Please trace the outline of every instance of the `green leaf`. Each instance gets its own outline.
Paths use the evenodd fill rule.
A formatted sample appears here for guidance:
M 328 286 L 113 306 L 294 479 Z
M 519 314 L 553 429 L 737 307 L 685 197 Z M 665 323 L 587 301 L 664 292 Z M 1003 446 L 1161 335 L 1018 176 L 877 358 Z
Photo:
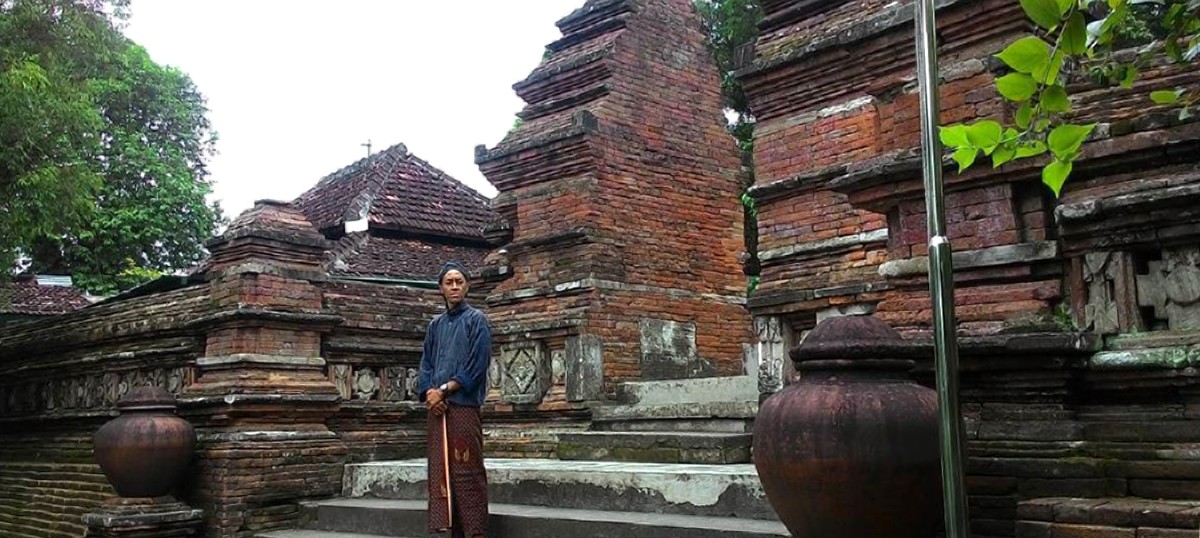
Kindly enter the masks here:
M 1038 84 L 1030 75 L 1022 73 L 1011 73 L 998 78 L 995 83 L 999 93 L 1007 99 L 1016 102 L 1023 102 L 1029 100 L 1037 90 Z
M 996 56 L 1016 72 L 1029 74 L 1046 67 L 1050 60 L 1050 45 L 1042 39 L 1032 36 L 1027 36 L 1012 43 Z
M 1076 12 L 1071 15 L 1064 27 L 1059 41 L 1061 49 L 1067 54 L 1076 55 L 1086 52 L 1087 44 L 1087 35 L 1086 22 L 1082 13 Z
M 1075 3 L 1075 0 L 1058 0 L 1056 1 L 1059 12 L 1060 17 L 1066 14 Z
M 1027 16 L 1037 24 L 1047 30 L 1051 30 L 1059 24 L 1062 13 L 1056 0 L 1020 0 L 1020 3 Z
M 1133 85 L 1140 73 L 1139 69 L 1133 65 L 1126 66 L 1120 82 L 1121 87 L 1128 89 L 1133 87 Z
M 979 152 L 976 148 L 964 147 L 954 151 L 953 158 L 959 165 L 958 173 L 961 173 L 973 164 Z
M 993 168 L 998 168 L 1007 162 L 1011 161 L 1016 155 L 1016 148 L 1011 144 L 1002 144 L 993 152 L 992 156 Z
M 1179 89 L 1175 90 L 1163 90 L 1151 92 L 1150 96 L 1151 100 L 1157 104 L 1164 105 L 1170 105 L 1175 104 L 1178 102 L 1184 91 L 1183 89 Z
M 1063 160 L 1078 150 L 1097 124 L 1082 125 L 1062 124 L 1052 130 L 1047 139 L 1049 149 L 1058 159 Z
M 1047 147 L 1045 143 L 1039 140 L 1036 140 L 1029 143 L 1023 144 L 1016 148 L 1016 158 L 1026 158 L 1041 155 L 1047 151 Z
M 981 120 L 967 127 L 967 134 L 969 142 L 976 148 L 981 149 L 990 154 L 991 150 L 1000 142 L 1003 130 L 1001 126 L 998 122 L 991 120 Z
M 1072 171 L 1073 165 L 1071 162 L 1066 162 L 1055 160 L 1042 169 L 1042 182 L 1054 192 L 1056 198 L 1060 196 L 1062 187 Z
M 1015 121 L 1018 127 L 1022 129 L 1028 129 L 1031 125 L 1033 114 L 1033 107 L 1028 103 L 1023 103 L 1018 109 L 1015 114 Z
M 1041 105 L 1049 112 L 1062 113 L 1069 112 L 1071 108 L 1071 104 L 1065 89 L 1061 86 L 1056 84 L 1048 87 L 1043 92 L 1041 98 Z
M 1055 82 L 1064 64 L 1065 58 L 1063 52 L 1060 50 L 1055 52 L 1046 65 L 1034 70 L 1032 77 L 1038 82 L 1044 84 L 1051 84 Z
M 961 124 L 956 124 L 952 125 L 939 127 L 939 136 L 941 141 L 944 146 L 954 148 L 970 146 L 969 140 L 967 136 L 967 129 L 965 125 Z

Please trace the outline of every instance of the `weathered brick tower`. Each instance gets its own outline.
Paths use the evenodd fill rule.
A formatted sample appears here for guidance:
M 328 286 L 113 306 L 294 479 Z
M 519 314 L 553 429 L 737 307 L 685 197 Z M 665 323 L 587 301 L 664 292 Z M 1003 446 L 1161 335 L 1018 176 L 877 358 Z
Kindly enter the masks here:
M 749 340 L 749 318 L 744 308 L 745 282 L 737 257 L 743 249 L 738 177 L 740 161 L 734 140 L 724 129 L 719 78 L 690 0 L 592 0 L 557 23 L 564 36 L 548 46 L 546 60 L 514 88 L 528 104 L 519 116 L 525 121 L 493 148 L 477 147 L 476 162 L 500 192 L 493 205 L 512 228 L 493 233 L 512 233 L 490 276 L 504 279 L 488 300 L 500 353 L 496 373 L 502 402 L 564 406 L 563 402 L 600 399 L 620 382 L 739 375 L 744 373 L 743 344 Z

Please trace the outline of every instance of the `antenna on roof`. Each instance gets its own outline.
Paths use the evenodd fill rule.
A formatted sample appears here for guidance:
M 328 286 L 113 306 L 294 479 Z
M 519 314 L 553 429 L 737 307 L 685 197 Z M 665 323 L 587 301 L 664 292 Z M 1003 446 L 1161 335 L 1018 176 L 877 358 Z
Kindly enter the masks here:
M 371 140 L 370 139 L 365 143 L 359 145 L 366 147 L 367 151 L 367 157 L 369 158 L 372 154 L 371 148 L 372 148 Z

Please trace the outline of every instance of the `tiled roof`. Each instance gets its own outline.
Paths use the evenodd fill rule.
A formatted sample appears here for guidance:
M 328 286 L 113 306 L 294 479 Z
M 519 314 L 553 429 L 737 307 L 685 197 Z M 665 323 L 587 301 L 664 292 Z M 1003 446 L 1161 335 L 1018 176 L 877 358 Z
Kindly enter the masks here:
M 68 313 L 87 306 L 90 302 L 81 290 L 69 286 L 53 285 L 42 285 L 34 278 L 21 278 L 16 281 L 0 284 L 0 314 L 37 315 L 54 315 Z
M 489 248 L 448 245 L 414 239 L 383 237 L 362 232 L 355 232 L 342 237 L 330 254 L 329 271 L 336 275 L 372 276 L 414 280 L 435 280 L 442 265 L 448 261 L 459 261 L 474 275 L 482 267 Z
M 482 227 L 499 219 L 490 208 L 488 199 L 408 152 L 404 145 L 399 144 L 357 162 L 326 177 L 294 202 L 318 229 L 323 230 L 343 224 L 348 218 L 355 221 L 366 215 L 372 228 L 396 230 L 413 233 L 483 241 Z

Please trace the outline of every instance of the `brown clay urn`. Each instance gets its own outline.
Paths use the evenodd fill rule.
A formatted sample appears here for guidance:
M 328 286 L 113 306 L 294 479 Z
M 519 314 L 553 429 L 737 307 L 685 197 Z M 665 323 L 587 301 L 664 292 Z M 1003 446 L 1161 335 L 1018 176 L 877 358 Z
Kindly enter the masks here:
M 169 495 L 192 459 L 196 444 L 196 435 L 192 424 L 175 414 L 176 404 L 174 396 L 160 387 L 139 387 L 131 391 L 117 403 L 120 415 L 99 428 L 94 438 L 94 449 L 98 463 L 119 496 L 128 498 L 137 497 L 159 497 Z
M 793 536 L 801 538 L 853 537 L 858 538 L 930 538 L 939 530 L 942 517 L 936 392 L 910 381 L 907 374 L 914 364 L 912 358 L 919 348 L 906 341 L 884 323 L 870 316 L 835 317 L 821 322 L 791 354 L 801 379 L 765 400 L 756 419 L 753 443 L 754 462 L 769 501 Z

